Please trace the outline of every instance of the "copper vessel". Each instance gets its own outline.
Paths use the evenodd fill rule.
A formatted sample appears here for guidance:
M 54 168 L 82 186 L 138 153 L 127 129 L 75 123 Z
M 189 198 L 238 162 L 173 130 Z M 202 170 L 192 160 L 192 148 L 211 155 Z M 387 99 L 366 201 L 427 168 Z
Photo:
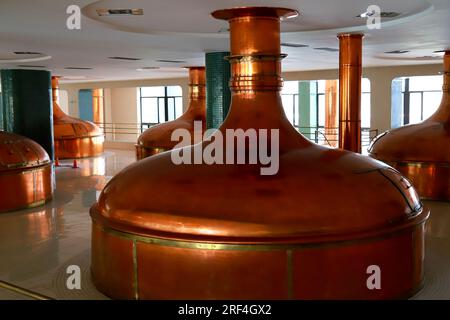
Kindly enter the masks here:
M 171 135 L 174 130 L 182 128 L 186 129 L 190 132 L 192 137 L 194 137 L 194 121 L 202 121 L 202 130 L 206 129 L 206 90 L 205 67 L 189 67 L 189 81 L 190 95 L 189 106 L 185 113 L 177 119 L 172 121 L 156 125 L 146 130 L 139 137 L 136 146 L 136 158 L 139 160 L 173 148 L 179 143 L 176 141 L 171 141 Z M 192 144 L 195 142 L 193 138 Z
M 82 120 L 69 116 L 63 112 L 59 106 L 59 78 L 53 75 L 52 80 L 53 104 L 53 120 L 54 130 L 55 152 L 55 158 L 62 159 L 77 158 L 92 157 L 103 153 L 104 136 L 100 128 L 92 122 Z
M 318 146 L 302 136 L 290 123 L 284 114 L 280 94 L 281 86 L 280 19 L 297 16 L 296 10 L 280 8 L 251 7 L 221 10 L 211 13 L 215 18 L 228 20 L 230 24 L 232 77 L 230 83 L 232 98 L 230 112 L 221 127 L 208 140 L 182 149 L 186 153 L 210 146 L 213 140 L 230 129 L 254 129 L 260 133 L 279 129 L 279 154 L 275 151 L 277 138 L 270 150 L 279 157 L 279 171 L 273 175 L 261 175 L 262 161 L 255 164 L 174 164 L 171 158 L 179 149 L 162 153 L 138 162 L 124 169 L 109 182 L 90 211 L 93 221 L 91 270 L 94 283 L 99 290 L 111 297 L 122 299 L 371 299 L 408 297 L 420 288 L 423 279 L 424 225 L 430 211 L 423 209 L 414 189 L 397 171 L 376 160 L 348 151 Z M 367 285 L 373 264 L 381 268 L 382 287 L 374 290 Z M 234 144 L 232 151 L 250 154 L 255 148 L 248 144 Z
M 28 138 L 12 133 L 0 131 L 0 212 L 9 211 L 39 206 L 52 199 L 53 192 L 52 173 L 52 163 L 47 153 L 40 145 Z
M 441 103 L 437 111 L 428 119 L 418 124 L 408 125 L 385 132 L 380 135 L 374 140 L 369 149 L 369 155 L 394 167 L 411 180 L 413 184 L 423 199 L 450 201 L 450 51 L 446 51 L 444 57 L 444 74 L 443 93 Z
M 363 34 L 338 34 L 340 50 L 339 48 L 339 148 L 359 153 L 361 153 L 361 90 L 362 68 L 362 44 Z

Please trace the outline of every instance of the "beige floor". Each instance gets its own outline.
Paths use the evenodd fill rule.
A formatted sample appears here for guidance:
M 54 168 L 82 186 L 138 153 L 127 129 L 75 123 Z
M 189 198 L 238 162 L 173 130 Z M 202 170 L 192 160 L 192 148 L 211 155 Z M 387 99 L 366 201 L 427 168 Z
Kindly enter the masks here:
M 79 160 L 80 169 L 71 169 L 71 161 L 60 161 L 65 167 L 56 168 L 56 182 L 57 186 L 54 200 L 43 207 L 9 213 L 0 214 L 0 279 L 16 285 L 56 299 L 108 299 L 97 291 L 91 282 L 89 273 L 90 257 L 90 231 L 91 223 L 88 212 L 90 207 L 107 181 L 117 172 L 135 160 L 132 152 L 125 151 L 109 150 L 100 158 Z M 426 279 L 424 287 L 414 298 L 419 299 L 450 299 L 450 203 L 426 202 L 433 212 L 427 228 Z M 69 265 L 78 265 L 81 269 L 81 290 L 68 290 L 66 284 L 67 275 L 66 270 Z M 0 288 L 0 299 L 27 299 L 25 296 Z

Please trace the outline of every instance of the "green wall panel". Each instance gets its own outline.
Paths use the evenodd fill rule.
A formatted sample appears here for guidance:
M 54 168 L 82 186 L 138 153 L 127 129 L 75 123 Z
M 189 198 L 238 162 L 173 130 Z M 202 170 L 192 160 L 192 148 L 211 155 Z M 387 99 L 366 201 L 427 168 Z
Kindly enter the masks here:
M 37 70 L 1 70 L 1 79 L 3 103 L 3 115 L 4 129 L 30 138 L 40 144 L 48 153 L 52 159 L 54 154 L 52 101 L 51 88 L 51 77 L 50 72 Z
M 226 116 L 227 116 L 231 100 L 231 93 L 229 87 L 229 82 L 231 74 L 230 63 L 224 58 L 229 55 L 229 52 L 213 52 L 211 53 L 206 53 L 205 59 L 206 65 L 206 90 L 207 112 L 207 128 L 218 128 L 222 123 Z

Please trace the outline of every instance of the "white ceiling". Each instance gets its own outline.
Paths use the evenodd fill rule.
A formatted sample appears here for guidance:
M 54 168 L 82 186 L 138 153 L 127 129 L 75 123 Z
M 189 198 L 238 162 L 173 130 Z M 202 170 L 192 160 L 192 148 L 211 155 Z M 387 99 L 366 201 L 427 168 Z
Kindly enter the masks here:
M 397 18 L 383 19 L 380 30 L 368 30 L 364 19 L 355 17 L 366 10 L 373 0 L 224 0 L 37 0 L 0 0 L 0 68 L 16 68 L 20 65 L 41 65 L 55 74 L 72 78 L 71 82 L 163 78 L 186 76 L 186 71 L 180 67 L 188 65 L 204 65 L 204 52 L 227 51 L 229 46 L 226 22 L 211 18 L 210 12 L 219 9 L 240 6 L 281 6 L 296 9 L 300 12 L 300 17 L 282 23 L 282 41 L 309 45 L 304 48 L 283 47 L 282 51 L 289 56 L 283 62 L 283 71 L 334 69 L 338 64 L 338 52 L 319 51 L 314 49 L 319 47 L 338 48 L 337 32 L 361 31 L 366 34 L 364 42 L 364 66 L 369 66 L 440 63 L 440 55 L 432 52 L 450 48 L 450 0 L 376 0 L 382 11 L 392 11 L 402 13 Z M 77 4 L 82 10 L 81 30 L 70 30 L 66 28 L 67 6 Z M 97 16 L 97 8 L 119 9 L 144 8 L 144 16 Z M 107 59 L 112 56 L 119 56 L 143 59 L 138 61 L 124 61 Z M 39 52 L 41 55 L 14 55 L 14 51 Z M 393 50 L 409 50 L 409 53 L 393 55 L 384 53 Z M 181 63 L 156 62 L 161 59 L 186 61 Z M 92 70 L 70 70 L 66 67 L 86 67 Z M 138 71 L 141 67 L 161 67 L 153 70 Z

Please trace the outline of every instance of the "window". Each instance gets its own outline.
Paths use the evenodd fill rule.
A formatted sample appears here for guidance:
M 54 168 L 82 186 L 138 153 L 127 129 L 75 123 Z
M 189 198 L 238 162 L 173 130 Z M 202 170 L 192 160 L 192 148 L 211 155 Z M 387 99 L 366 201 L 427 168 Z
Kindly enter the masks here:
M 155 87 L 143 87 L 139 88 L 140 113 L 141 123 L 141 132 L 156 124 L 174 120 L 182 115 L 183 111 L 182 94 L 182 88 L 179 86 L 157 86 Z
M 403 125 L 419 123 L 428 118 L 436 111 L 440 104 L 442 96 L 442 88 L 443 80 L 442 76 L 417 76 L 415 77 L 409 77 L 393 79 L 401 85 L 398 86 L 393 86 L 393 90 L 401 90 L 401 94 L 396 95 L 393 92 L 393 96 L 398 98 L 393 99 L 393 109 L 397 111 L 393 116 L 402 118 L 400 122 Z M 395 109 L 395 105 L 401 106 Z
M 283 106 L 286 116 L 293 126 L 299 126 L 298 103 L 298 94 L 299 88 L 298 81 L 288 81 L 284 83 L 281 94 Z

